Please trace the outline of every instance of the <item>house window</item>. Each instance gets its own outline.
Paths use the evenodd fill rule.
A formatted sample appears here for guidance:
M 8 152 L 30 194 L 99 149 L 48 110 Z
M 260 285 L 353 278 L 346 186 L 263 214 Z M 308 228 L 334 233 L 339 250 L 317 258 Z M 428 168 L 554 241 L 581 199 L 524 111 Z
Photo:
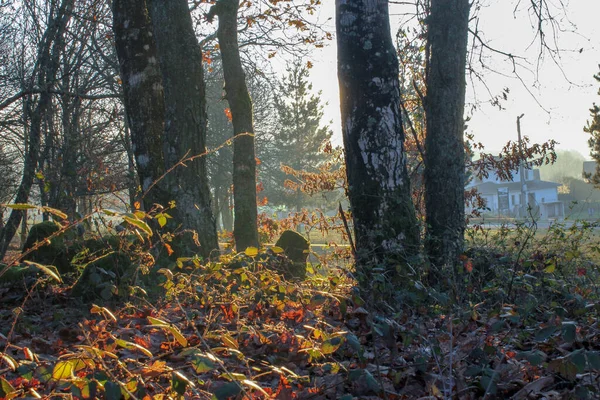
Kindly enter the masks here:
M 541 202 L 544 203 L 545 203 L 545 199 L 546 198 L 542 197 Z
M 511 204 L 513 204 L 514 206 L 515 202 L 515 194 L 512 194 L 511 197 Z

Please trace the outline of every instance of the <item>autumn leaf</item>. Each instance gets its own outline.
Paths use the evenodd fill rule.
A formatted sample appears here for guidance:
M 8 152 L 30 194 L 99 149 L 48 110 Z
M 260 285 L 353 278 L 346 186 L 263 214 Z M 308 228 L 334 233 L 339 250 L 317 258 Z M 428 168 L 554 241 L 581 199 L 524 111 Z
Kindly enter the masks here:
M 224 111 L 224 113 L 229 121 L 232 122 L 232 114 L 230 108 L 225 108 Z

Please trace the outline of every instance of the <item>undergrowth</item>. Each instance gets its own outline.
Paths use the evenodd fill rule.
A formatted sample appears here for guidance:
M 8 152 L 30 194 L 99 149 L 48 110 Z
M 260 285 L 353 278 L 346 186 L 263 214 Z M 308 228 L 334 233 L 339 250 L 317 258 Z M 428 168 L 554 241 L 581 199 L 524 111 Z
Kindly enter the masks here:
M 140 276 L 152 275 L 152 280 L 132 279 L 130 291 L 120 287 L 107 298 L 100 295 L 92 304 L 72 296 L 70 284 L 54 282 L 51 273 L 0 288 L 3 306 L 0 312 L 0 397 L 141 399 L 168 398 L 226 399 L 230 398 L 325 399 L 379 398 L 488 398 L 595 398 L 599 397 L 600 333 L 597 322 L 599 312 L 597 224 L 580 222 L 554 224 L 541 236 L 533 221 L 490 231 L 474 229 L 468 233 L 469 244 L 455 278 L 456 295 L 444 294 L 439 287 L 426 285 L 419 271 L 407 275 L 396 299 L 386 312 L 365 302 L 338 247 L 336 256 L 320 255 L 319 264 L 309 264 L 307 278 L 302 281 L 285 280 L 279 268 L 284 260 L 280 249 L 252 249 L 238 254 L 230 253 L 210 261 L 195 257 L 177 259 L 156 253 L 148 241 L 138 241 L 119 247 L 134 254 Z M 393 285 L 382 276 L 378 285 Z

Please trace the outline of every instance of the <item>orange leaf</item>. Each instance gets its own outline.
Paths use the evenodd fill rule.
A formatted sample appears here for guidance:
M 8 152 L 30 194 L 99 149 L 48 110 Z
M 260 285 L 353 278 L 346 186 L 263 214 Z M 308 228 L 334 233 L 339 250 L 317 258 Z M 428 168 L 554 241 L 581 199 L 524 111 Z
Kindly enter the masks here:
M 172 248 L 169 244 L 165 243 L 164 244 L 164 245 L 167 250 L 169 256 L 173 254 L 173 252 L 174 252 Z
M 225 114 L 227 118 L 231 123 L 232 120 L 232 114 L 230 108 L 226 108 L 224 111 Z

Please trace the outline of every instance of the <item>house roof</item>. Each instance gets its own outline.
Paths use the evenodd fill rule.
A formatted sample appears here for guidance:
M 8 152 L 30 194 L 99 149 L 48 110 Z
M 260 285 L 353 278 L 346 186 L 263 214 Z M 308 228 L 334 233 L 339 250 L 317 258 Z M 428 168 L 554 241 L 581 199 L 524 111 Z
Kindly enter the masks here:
M 477 191 L 483 195 L 490 194 L 496 195 L 499 188 L 508 188 L 509 192 L 517 192 L 521 190 L 521 182 L 505 182 L 499 183 L 491 182 L 487 182 L 478 185 L 474 185 L 473 188 L 477 189 Z M 534 181 L 526 181 L 527 191 L 531 191 L 556 188 L 561 185 L 555 182 L 541 181 L 536 180 Z

